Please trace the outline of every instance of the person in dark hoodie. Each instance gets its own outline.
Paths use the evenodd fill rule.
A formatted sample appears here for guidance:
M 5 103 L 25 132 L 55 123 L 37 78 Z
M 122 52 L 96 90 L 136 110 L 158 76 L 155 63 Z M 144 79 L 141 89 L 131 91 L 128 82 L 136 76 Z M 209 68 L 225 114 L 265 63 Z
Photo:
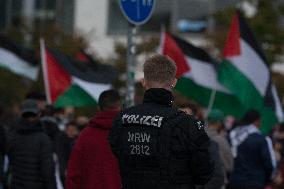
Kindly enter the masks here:
M 21 117 L 17 125 L 14 130 L 9 133 L 7 138 L 8 142 L 7 152 L 10 163 L 11 169 L 11 189 L 56 189 L 56 184 L 54 170 L 54 165 L 52 151 L 52 146 L 50 141 L 48 137 L 44 132 L 40 121 L 39 120 L 39 109 L 35 101 L 30 99 L 23 102 L 21 108 Z
M 271 180 L 271 177 L 276 164 L 271 140 L 268 136 L 264 136 L 260 131 L 260 125 L 261 117 L 259 112 L 255 110 L 248 110 L 245 114 L 239 126 L 234 129 L 230 132 L 230 139 L 232 148 L 232 152 L 234 157 L 234 168 L 230 176 L 228 189 L 264 189 L 266 185 L 268 185 Z
M 98 103 L 101 111 L 96 114 L 90 121 L 88 125 L 81 133 L 73 149 L 68 163 L 67 176 L 65 182 L 66 189 L 105 189 L 121 189 L 121 183 L 119 173 L 118 163 L 115 157 L 112 153 L 110 146 L 107 139 L 109 134 L 109 131 L 112 126 L 112 121 L 119 112 L 121 103 L 119 93 L 114 90 L 108 90 L 101 93 Z

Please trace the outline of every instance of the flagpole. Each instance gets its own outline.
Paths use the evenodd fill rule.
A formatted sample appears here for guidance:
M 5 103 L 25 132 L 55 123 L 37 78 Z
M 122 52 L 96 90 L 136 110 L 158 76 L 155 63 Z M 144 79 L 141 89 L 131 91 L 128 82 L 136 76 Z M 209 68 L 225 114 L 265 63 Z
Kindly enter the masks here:
M 51 104 L 51 99 L 49 91 L 49 87 L 48 76 L 46 60 L 45 45 L 45 43 L 43 38 L 40 38 L 40 44 L 41 60 L 43 76 L 45 91 L 46 96 L 47 104 Z
M 214 89 L 213 89 L 210 95 L 209 103 L 208 106 L 206 116 L 206 121 L 208 116 L 208 115 L 211 111 L 213 107 L 216 95 L 216 91 L 218 90 Z

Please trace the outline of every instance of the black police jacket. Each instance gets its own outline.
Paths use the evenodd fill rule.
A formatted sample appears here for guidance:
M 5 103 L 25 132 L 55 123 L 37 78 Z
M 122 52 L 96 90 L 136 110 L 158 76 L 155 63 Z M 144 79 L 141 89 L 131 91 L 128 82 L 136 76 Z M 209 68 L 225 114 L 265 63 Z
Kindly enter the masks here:
M 159 88 L 153 88 L 146 91 L 144 97 L 143 104 L 139 105 L 123 110 L 115 120 L 109 136 L 109 139 L 112 150 L 119 160 L 123 189 L 156 188 L 194 188 L 195 184 L 201 185 L 208 182 L 212 174 L 214 168 L 214 164 L 209 155 L 208 149 L 209 145 L 209 139 L 200 121 L 195 120 L 194 118 L 176 109 L 172 108 L 173 97 L 170 91 Z

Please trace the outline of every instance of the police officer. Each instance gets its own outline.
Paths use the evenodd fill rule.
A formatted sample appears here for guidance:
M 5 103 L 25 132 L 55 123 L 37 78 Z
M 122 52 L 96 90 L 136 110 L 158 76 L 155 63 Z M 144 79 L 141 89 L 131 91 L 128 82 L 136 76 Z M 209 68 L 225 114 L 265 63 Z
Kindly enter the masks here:
M 142 104 L 123 110 L 114 122 L 109 138 L 112 150 L 119 160 L 123 189 L 192 189 L 196 185 L 201 185 L 207 183 L 210 178 L 214 168 L 214 165 L 210 159 L 208 151 L 209 139 L 205 132 L 202 124 L 191 116 L 184 113 L 172 107 L 173 99 L 172 91 L 177 81 L 175 77 L 176 73 L 176 65 L 171 59 L 165 56 L 157 54 L 147 59 L 144 65 L 144 78 L 142 83 L 146 90 Z

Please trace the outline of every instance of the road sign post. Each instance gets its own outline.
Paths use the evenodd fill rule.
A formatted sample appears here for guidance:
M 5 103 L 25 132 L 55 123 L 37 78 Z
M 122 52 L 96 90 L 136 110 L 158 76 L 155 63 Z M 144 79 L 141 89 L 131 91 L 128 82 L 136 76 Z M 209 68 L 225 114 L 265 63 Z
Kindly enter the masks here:
M 135 36 L 137 30 L 137 26 L 143 24 L 147 22 L 151 16 L 154 8 L 155 2 L 155 0 L 120 0 L 119 2 L 121 10 L 128 21 L 129 23 L 127 35 L 127 78 L 126 105 L 130 106 L 134 105 L 135 83 L 135 59 L 136 47 L 134 42 L 133 39 Z
M 132 25 L 133 24 L 128 24 L 127 39 L 127 44 L 128 48 L 127 49 L 127 87 L 126 102 L 127 106 L 131 106 L 134 105 L 135 87 L 135 60 L 136 46 L 133 40 L 134 37 L 136 33 L 136 26 Z

